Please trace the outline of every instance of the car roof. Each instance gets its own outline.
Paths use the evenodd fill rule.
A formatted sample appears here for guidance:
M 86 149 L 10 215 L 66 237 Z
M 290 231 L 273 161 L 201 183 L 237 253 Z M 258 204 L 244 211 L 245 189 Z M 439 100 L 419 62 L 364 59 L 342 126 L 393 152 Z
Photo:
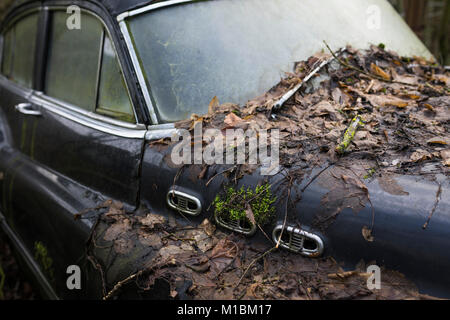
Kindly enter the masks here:
M 109 13 L 115 16 L 121 13 L 154 3 L 170 1 L 168 0 L 73 0 L 69 1 L 65 0 L 58 1 L 56 0 L 51 3 L 56 3 L 60 2 L 64 4 L 76 5 L 78 3 L 83 3 L 90 2 L 98 4 L 106 8 Z M 26 0 L 16 1 L 14 7 L 30 4 L 34 2 L 44 2 L 46 1 Z
M 151 0 L 153 1 L 145 0 L 88 0 L 92 2 L 102 3 L 111 13 L 111 14 L 115 15 L 150 4 L 160 2 L 165 2 L 169 0 Z

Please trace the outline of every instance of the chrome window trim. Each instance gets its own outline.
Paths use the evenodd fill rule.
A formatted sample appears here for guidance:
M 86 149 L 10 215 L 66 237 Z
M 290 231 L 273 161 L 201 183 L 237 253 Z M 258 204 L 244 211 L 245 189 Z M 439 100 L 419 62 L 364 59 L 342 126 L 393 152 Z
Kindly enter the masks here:
M 153 10 L 174 5 L 182 4 L 192 2 L 199 1 L 197 0 L 170 0 L 172 1 L 161 2 L 153 4 L 137 9 L 125 12 L 117 16 L 117 20 L 119 23 L 120 28 L 131 57 L 132 63 L 138 79 L 139 84 L 141 88 L 144 98 L 148 110 L 153 124 L 159 124 L 158 118 L 156 114 L 156 109 L 151 100 L 150 92 L 137 55 L 128 27 L 125 21 L 125 18 L 130 17 L 144 13 Z
M 128 11 L 125 12 L 117 16 L 118 23 L 124 20 L 125 18 L 130 17 L 144 13 L 153 10 L 164 7 L 186 3 L 193 2 L 198 2 L 198 0 L 171 0 L 169 1 L 161 2 L 153 4 L 148 5 L 140 8 Z
M 97 71 L 96 79 L 95 98 L 95 104 L 96 108 L 97 108 L 99 104 L 100 90 L 100 86 L 101 74 L 102 70 L 103 58 L 105 42 L 106 35 L 105 34 L 105 30 L 103 27 L 102 30 L 100 40 L 99 53 Z
M 172 123 L 167 123 L 169 124 L 162 124 L 149 126 L 145 136 L 145 141 L 150 141 L 168 138 L 172 138 L 174 136 L 180 135 L 179 130 L 174 127 L 176 126 Z
M 158 119 L 152 102 L 150 96 L 146 81 L 143 73 L 133 44 L 125 21 L 121 21 L 119 24 L 120 29 L 124 38 L 124 40 L 128 49 L 137 78 L 142 91 L 143 96 L 153 124 L 159 124 Z
M 80 8 L 82 12 L 87 13 L 91 15 L 97 19 L 101 23 L 103 27 L 103 31 L 106 31 L 106 35 L 103 35 L 103 37 L 108 36 L 110 40 L 117 57 L 117 61 L 125 84 L 127 93 L 132 107 L 135 120 L 135 124 L 139 125 L 137 119 L 136 109 L 132 99 L 131 98 L 130 90 L 127 81 L 124 76 L 126 74 L 122 71 L 124 70 L 121 62 L 119 58 L 118 58 L 116 45 L 113 40 L 111 33 L 103 19 L 95 13 L 91 11 L 84 8 Z M 68 6 L 55 5 L 46 5 L 43 9 L 50 11 L 55 11 L 59 10 L 66 11 Z M 112 122 L 115 122 L 114 119 L 107 117 L 99 116 L 101 120 L 112 120 Z M 99 87 L 100 85 L 97 80 L 96 86 Z M 82 109 L 76 107 L 77 111 L 81 111 Z M 93 113 L 89 113 L 90 116 L 97 115 Z M 103 48 L 101 48 L 100 52 L 103 52 Z M 101 65 L 97 68 L 101 70 Z M 120 123 L 124 123 L 120 121 Z M 50 41 L 50 39 L 47 40 Z
M 59 100 L 47 96 L 41 92 L 34 92 L 30 98 L 30 102 L 55 114 L 85 126 L 99 131 L 124 138 L 137 139 L 145 139 L 146 133 L 147 131 L 145 125 L 139 124 L 132 124 L 108 118 L 91 112 L 78 110 L 79 108 Z

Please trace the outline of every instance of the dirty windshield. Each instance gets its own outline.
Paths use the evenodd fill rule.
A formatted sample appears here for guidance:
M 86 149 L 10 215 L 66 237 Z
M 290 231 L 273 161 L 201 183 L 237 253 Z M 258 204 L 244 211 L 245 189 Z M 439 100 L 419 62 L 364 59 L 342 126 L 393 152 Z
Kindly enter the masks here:
M 209 103 L 216 95 L 221 104 L 227 102 L 242 104 L 268 90 L 282 78 L 285 72 L 291 71 L 295 62 L 303 60 L 324 48 L 324 39 L 334 50 L 349 44 L 357 48 L 367 48 L 371 44 L 385 43 L 387 49 L 395 50 L 401 55 L 430 57 L 430 53 L 404 23 L 387 1 L 373 0 L 369 1 L 355 0 L 342 1 L 332 0 L 313 1 L 283 0 L 218 0 L 195 2 L 152 10 L 130 18 L 129 26 L 146 79 L 161 122 L 173 122 L 188 118 L 193 114 L 205 114 L 208 110 Z

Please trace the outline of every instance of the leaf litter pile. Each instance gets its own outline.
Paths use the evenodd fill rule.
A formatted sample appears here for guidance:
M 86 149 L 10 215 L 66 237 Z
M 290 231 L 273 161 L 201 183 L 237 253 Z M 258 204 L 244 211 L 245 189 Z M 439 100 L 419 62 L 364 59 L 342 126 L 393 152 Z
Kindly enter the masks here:
M 211 102 L 208 114 L 203 116 L 193 115 L 189 120 L 176 123 L 177 128 L 193 129 L 196 123 L 202 122 L 204 129 L 217 128 L 224 131 L 230 128 L 280 130 L 280 161 L 283 177 L 288 181 L 286 189 L 302 179 L 313 168 L 334 167 L 325 173 L 329 192 L 321 201 L 323 210 L 317 213 L 317 226 L 326 228 L 343 207 L 351 207 L 356 211 L 370 198 L 363 179 L 377 178 L 384 191 L 401 196 L 404 192 L 392 177 L 398 174 L 421 175 L 433 181 L 438 173 L 447 176 L 450 165 L 449 133 L 450 83 L 449 70 L 419 58 L 403 58 L 379 45 L 362 52 L 348 47 L 336 54 L 319 53 L 305 61 L 296 64 L 293 72 L 288 74 L 281 82 L 266 93 L 242 106 L 227 103 L 220 106 L 216 98 Z M 207 218 L 198 227 L 182 225 L 173 217 L 166 218 L 150 213 L 126 214 L 119 203 L 109 202 L 105 207 L 88 244 L 88 255 L 93 265 L 103 276 L 103 296 L 107 299 L 119 297 L 131 287 L 142 296 L 155 297 L 156 291 L 163 291 L 166 298 L 183 299 L 414 299 L 429 298 L 420 294 L 415 286 L 400 273 L 390 270 L 383 270 L 381 290 L 368 290 L 364 262 L 359 263 L 353 271 L 345 271 L 331 258 L 310 259 L 256 243 L 239 235 L 221 232 Z M 146 266 L 131 275 L 120 274 L 120 268 L 113 263 L 119 254 Z M 258 166 L 246 164 L 235 168 L 235 179 L 254 172 Z M 370 228 L 365 227 L 362 232 L 367 241 L 373 241 Z M 99 249 L 109 245 L 112 251 L 107 255 Z M 342 197 L 351 192 L 353 197 Z M 111 288 L 107 283 L 117 283 Z M 311 77 L 313 69 L 318 71 Z M 103 261 L 102 267 L 96 259 Z

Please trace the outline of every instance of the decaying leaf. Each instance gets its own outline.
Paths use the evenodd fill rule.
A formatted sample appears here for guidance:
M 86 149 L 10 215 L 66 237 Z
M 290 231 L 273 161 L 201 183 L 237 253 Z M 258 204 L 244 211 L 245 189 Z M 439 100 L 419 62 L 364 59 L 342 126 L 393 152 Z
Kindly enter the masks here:
M 129 219 L 125 219 L 118 221 L 113 224 L 107 229 L 103 238 L 107 241 L 115 240 L 119 238 L 122 235 L 131 230 L 131 226 L 130 221 Z
M 409 195 L 409 193 L 405 191 L 404 190 L 398 183 L 392 175 L 383 175 L 379 177 L 378 176 L 377 180 L 380 187 L 386 192 L 393 195 L 404 196 Z
M 445 166 L 450 166 L 450 149 L 446 149 L 448 150 L 444 150 L 440 152 L 441 157 L 443 161 L 442 161 Z
M 443 145 L 447 145 L 448 143 L 446 138 L 444 137 L 434 137 L 432 138 L 427 140 L 427 143 L 430 144 Z
M 410 160 L 413 162 L 419 162 L 427 160 L 432 158 L 432 155 L 427 151 L 422 149 L 418 149 L 411 155 Z
M 362 230 L 362 234 L 365 240 L 369 242 L 373 242 L 374 240 L 374 238 L 372 234 L 372 230 L 365 226 L 363 226 Z
M 248 220 L 254 225 L 256 225 L 255 217 L 254 216 L 251 206 L 248 204 L 247 203 L 245 213 Z
M 208 236 L 212 236 L 214 233 L 216 229 L 215 225 L 211 223 L 208 219 L 205 219 L 201 224 L 200 226 Z
M 378 76 L 388 81 L 392 79 L 391 78 L 390 75 L 386 73 L 386 72 L 376 65 L 377 64 L 372 63 L 371 65 L 371 69 L 372 73 L 373 73 Z
M 218 99 L 217 96 L 214 96 L 209 104 L 208 110 L 208 114 L 213 114 L 220 104 Z
M 235 127 L 243 122 L 243 120 L 235 114 L 233 113 L 231 113 L 227 115 L 224 121 L 224 123 L 230 127 Z
M 164 224 L 166 221 L 166 219 L 162 216 L 156 214 L 148 213 L 146 217 L 142 218 L 140 218 L 140 223 L 145 226 L 151 229 L 155 228 L 156 226 Z

